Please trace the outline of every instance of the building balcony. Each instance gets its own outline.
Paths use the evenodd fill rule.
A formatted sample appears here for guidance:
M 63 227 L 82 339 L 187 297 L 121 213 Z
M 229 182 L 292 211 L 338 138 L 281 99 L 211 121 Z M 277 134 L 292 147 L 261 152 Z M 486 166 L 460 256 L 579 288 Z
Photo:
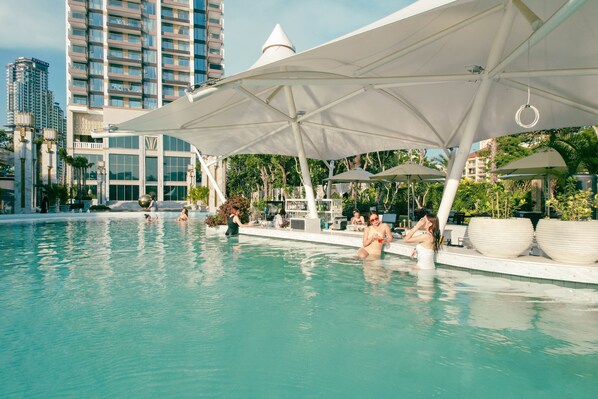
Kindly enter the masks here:
M 216 64 L 220 64 L 222 61 L 223 57 L 222 50 L 216 49 L 211 49 L 208 51 L 207 58 L 208 62 Z
M 107 10 L 109 15 L 125 17 L 140 18 L 141 14 L 141 7 L 138 5 L 132 4 L 124 6 L 118 6 L 107 3 Z
M 73 149 L 79 149 L 98 150 L 102 150 L 103 148 L 103 143 L 83 142 L 74 142 L 73 145 Z
M 184 40 L 189 40 L 189 34 L 182 34 L 175 32 L 162 32 L 163 37 L 171 38 L 179 40 L 183 39 Z
M 87 23 L 86 19 L 76 18 L 72 17 L 72 15 L 69 15 L 68 19 L 68 23 L 70 27 L 75 28 L 86 29 L 87 27 Z
M 191 67 L 192 66 L 181 66 L 173 64 L 163 64 L 163 69 L 165 70 L 178 71 L 189 72 Z
M 68 37 L 70 42 L 75 45 L 86 46 L 87 46 L 87 40 L 86 36 L 83 36 L 73 35 L 70 31 Z
M 78 78 L 82 78 L 87 79 L 88 75 L 87 70 L 78 69 L 70 67 L 68 69 L 68 74 L 71 76 Z
M 189 55 L 190 51 L 189 49 L 185 50 L 173 48 L 163 48 L 162 51 L 164 53 L 178 55 Z
M 188 87 L 190 84 L 189 80 L 182 80 L 179 78 L 169 79 L 163 78 L 162 82 L 165 84 L 170 85 L 186 87 Z
M 164 15 L 162 15 L 162 20 L 168 22 L 173 22 L 181 24 L 189 24 L 190 22 L 189 18 L 180 18 L 172 16 Z
M 134 75 L 124 74 L 112 72 L 108 71 L 108 76 L 110 79 L 121 80 L 137 82 L 141 82 L 142 80 L 142 76 L 140 75 Z
M 87 87 L 84 87 L 69 85 L 69 91 L 73 94 L 83 95 L 87 95 L 88 93 Z
M 108 92 L 109 94 L 124 97 L 128 97 L 139 98 L 143 95 L 142 94 L 141 88 L 137 89 L 137 90 L 126 87 L 117 88 L 113 87 L 109 87 Z
M 220 35 L 222 32 L 223 28 L 221 24 L 217 24 L 208 22 L 207 26 L 206 27 L 208 35 L 211 34 Z
M 141 41 L 137 42 L 131 42 L 123 40 L 122 41 L 118 40 L 113 40 L 109 39 L 108 41 L 108 45 L 112 48 L 117 49 L 127 49 L 132 50 L 141 51 L 142 47 L 142 43 Z
M 138 25 L 125 23 L 107 22 L 108 30 L 112 32 L 129 33 L 134 33 L 140 35 L 141 35 L 141 24 Z
M 208 48 L 213 48 L 218 49 L 222 48 L 223 44 L 222 38 L 221 34 L 219 37 L 213 37 L 210 35 L 208 35 L 207 40 L 207 44 Z
M 69 51 L 68 54 L 69 57 L 72 61 L 81 62 L 87 63 L 88 59 L 87 55 L 86 53 L 82 53 Z
M 221 18 L 223 13 L 222 6 L 221 2 L 208 0 L 206 11 L 208 18 Z
M 222 78 L 223 74 L 223 70 L 208 69 L 207 73 L 207 77 L 210 79 L 218 79 Z
M 177 9 L 185 10 L 185 11 L 189 10 L 189 0 L 162 0 L 162 5 Z
M 68 0 L 68 4 L 69 8 L 73 11 L 87 11 L 87 2 L 84 0 Z
M 142 61 L 141 59 L 137 60 L 137 59 L 124 58 L 120 57 L 108 56 L 107 58 L 110 63 L 131 66 L 141 67 Z

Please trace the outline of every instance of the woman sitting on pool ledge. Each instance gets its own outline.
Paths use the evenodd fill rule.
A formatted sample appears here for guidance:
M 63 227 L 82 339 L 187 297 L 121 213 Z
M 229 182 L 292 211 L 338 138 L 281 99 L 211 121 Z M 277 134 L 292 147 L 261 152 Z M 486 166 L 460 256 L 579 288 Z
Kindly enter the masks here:
M 403 241 L 407 243 L 417 243 L 414 251 L 417 255 L 417 262 L 416 267 L 420 269 L 435 269 L 435 256 L 440 246 L 440 238 L 438 218 L 433 214 L 429 214 L 420 219 L 416 225 L 408 232 Z M 421 229 L 425 230 L 421 235 L 414 236 L 415 233 Z
M 364 231 L 362 243 L 362 247 L 358 250 L 357 255 L 360 259 L 373 258 L 379 258 L 382 253 L 382 248 L 384 244 L 393 240 L 389 226 L 385 223 L 381 223 L 379 216 L 376 212 L 372 211 L 370 214 L 369 219 L 371 226 L 367 227 Z

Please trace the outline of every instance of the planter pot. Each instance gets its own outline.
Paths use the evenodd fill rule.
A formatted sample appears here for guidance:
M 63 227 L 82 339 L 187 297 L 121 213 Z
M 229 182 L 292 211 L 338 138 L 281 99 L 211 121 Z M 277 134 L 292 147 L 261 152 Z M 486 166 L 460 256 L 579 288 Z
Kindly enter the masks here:
M 475 217 L 471 219 L 468 228 L 468 235 L 471 243 L 477 251 L 486 256 L 502 258 L 514 258 L 523 254 L 527 254 L 532 244 L 534 235 L 534 230 L 530 219 L 524 218 L 498 219 L 493 219 L 485 217 Z
M 598 261 L 598 221 L 565 221 L 557 220 L 543 219 L 538 222 L 536 233 L 536 239 L 541 249 L 551 258 L 556 261 L 572 264 L 592 264 Z

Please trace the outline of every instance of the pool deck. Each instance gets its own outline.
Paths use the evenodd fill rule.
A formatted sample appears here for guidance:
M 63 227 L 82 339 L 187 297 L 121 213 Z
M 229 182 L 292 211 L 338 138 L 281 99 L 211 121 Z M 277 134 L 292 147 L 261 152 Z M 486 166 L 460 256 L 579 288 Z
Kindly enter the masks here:
M 482 255 L 472 249 L 453 246 L 444 246 L 437 256 L 437 263 L 457 268 L 532 279 L 541 279 L 550 281 L 598 285 L 598 263 L 591 265 L 585 265 L 563 264 L 542 256 L 522 256 L 512 259 L 493 258 Z M 352 247 L 356 251 L 361 245 L 362 233 L 349 231 L 324 230 L 318 233 L 308 233 L 303 231 L 257 226 L 253 227 L 244 227 L 239 230 L 242 235 L 344 246 Z M 39 222 L 53 222 L 75 220 L 136 219 L 143 217 L 143 212 L 121 212 L 117 213 L 103 212 L 96 213 L 60 213 L 13 215 L 0 215 L 0 224 Z M 410 256 L 415 244 L 408 244 L 396 238 L 393 242 L 386 244 L 384 249 L 386 253 L 404 256 Z M 158 212 L 161 221 L 168 223 L 173 222 L 179 213 L 174 212 Z M 208 214 L 201 212 L 191 212 L 189 216 L 193 219 L 201 219 Z M 454 233 L 458 236 L 462 236 L 465 226 L 453 227 Z M 224 234 L 225 226 L 219 228 L 207 230 L 220 234 Z
M 563 264 L 541 256 L 521 256 L 513 259 L 493 258 L 482 255 L 473 249 L 453 246 L 443 246 L 437 257 L 437 263 L 468 270 L 472 270 L 533 279 L 539 279 L 562 282 L 589 284 L 598 284 L 598 264 L 588 265 Z M 244 227 L 239 230 L 242 235 L 292 240 L 353 247 L 356 251 L 361 245 L 362 233 L 349 231 L 324 230 L 319 233 L 307 233 L 302 231 L 264 227 Z M 404 256 L 410 256 L 416 244 L 408 244 L 396 238 L 392 242 L 385 245 L 384 252 Z

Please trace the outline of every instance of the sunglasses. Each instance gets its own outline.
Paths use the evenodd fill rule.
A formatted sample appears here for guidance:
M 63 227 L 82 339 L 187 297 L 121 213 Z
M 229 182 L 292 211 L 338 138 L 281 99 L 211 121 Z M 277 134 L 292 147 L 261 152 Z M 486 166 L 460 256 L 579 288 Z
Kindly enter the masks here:
M 377 218 L 373 218 L 369 219 L 370 222 L 379 221 L 379 219 Z

